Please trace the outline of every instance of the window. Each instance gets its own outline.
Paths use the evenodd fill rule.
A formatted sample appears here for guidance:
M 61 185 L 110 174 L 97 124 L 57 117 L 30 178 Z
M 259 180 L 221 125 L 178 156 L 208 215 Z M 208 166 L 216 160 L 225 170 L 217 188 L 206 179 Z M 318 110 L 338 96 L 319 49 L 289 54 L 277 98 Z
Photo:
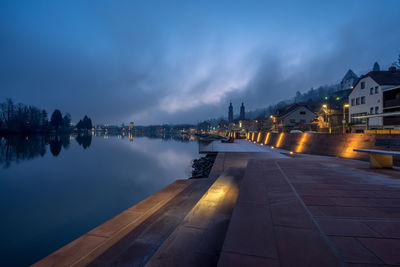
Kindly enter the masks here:
M 306 121 L 307 120 L 304 119 L 300 120 L 300 123 L 306 123 Z
M 360 105 L 360 98 L 356 98 L 356 105 Z
M 304 111 L 300 111 L 301 116 L 302 115 L 305 115 L 307 113 Z
M 374 108 L 372 106 L 370 109 L 370 114 L 373 114 L 374 110 Z
M 355 98 L 351 99 L 351 106 L 354 106 L 355 104 L 355 99 L 353 99 Z
M 377 87 L 379 86 L 375 87 L 375 93 L 376 95 L 379 91 L 379 87 Z
M 361 98 L 361 104 L 365 104 L 365 96 L 364 96 L 362 97 Z
M 362 90 L 363 89 L 365 88 L 365 82 L 364 81 L 362 82 L 361 83 L 360 85 Z
M 367 115 L 366 113 L 354 113 L 356 114 L 351 114 L 351 122 L 355 124 L 365 124 L 366 122 L 366 120 L 365 119 L 357 118 L 353 118 L 355 117 Z
M 375 114 L 378 114 L 379 112 L 379 107 L 377 105 L 375 108 Z
M 294 119 L 290 119 L 290 123 L 296 123 L 296 120 Z
M 370 87 L 370 95 L 373 95 L 374 91 L 374 90 L 373 86 L 371 89 Z

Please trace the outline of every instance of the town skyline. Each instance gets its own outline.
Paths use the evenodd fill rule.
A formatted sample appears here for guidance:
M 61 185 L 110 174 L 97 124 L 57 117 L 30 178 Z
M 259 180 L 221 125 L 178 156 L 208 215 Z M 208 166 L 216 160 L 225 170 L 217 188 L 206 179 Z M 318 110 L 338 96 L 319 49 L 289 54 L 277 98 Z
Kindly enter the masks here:
M 313 87 L 338 83 L 349 68 L 359 76 L 368 72 L 376 61 L 386 70 L 399 55 L 400 29 L 394 26 L 387 30 L 388 25 L 396 25 L 397 17 L 396 11 L 400 8 L 399 1 L 387 1 L 382 5 L 375 1 L 340 1 L 333 4 L 307 0 L 307 4 L 292 2 L 285 4 L 252 1 L 233 4 L 205 2 L 190 5 L 177 2 L 169 6 L 149 3 L 122 3 L 115 5 L 100 1 L 95 7 L 89 7 L 82 2 L 56 3 L 51 4 L 7 1 L 0 3 L 1 24 L 0 35 L 6 41 L 1 44 L 0 100 L 11 98 L 16 102 L 34 105 L 49 110 L 59 109 L 70 111 L 72 118 L 80 118 L 87 114 L 91 116 L 96 124 L 117 124 L 133 121 L 138 125 L 192 123 L 226 115 L 226 106 L 230 100 L 236 105 L 245 102 L 248 111 L 262 108 L 294 96 L 297 91 L 304 92 Z M 368 19 L 380 16 L 380 20 Z

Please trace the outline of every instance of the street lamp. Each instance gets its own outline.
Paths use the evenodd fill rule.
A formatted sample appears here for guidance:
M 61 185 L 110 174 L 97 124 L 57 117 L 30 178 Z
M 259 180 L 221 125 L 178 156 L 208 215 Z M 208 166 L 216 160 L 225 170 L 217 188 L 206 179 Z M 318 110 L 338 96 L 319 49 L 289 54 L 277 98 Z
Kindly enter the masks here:
M 328 106 L 327 104 L 323 104 L 322 107 L 323 108 L 325 113 L 327 117 L 328 126 L 329 130 L 330 135 L 331 133 L 331 127 L 330 122 L 329 111 Z
M 343 127 L 343 134 L 344 134 L 346 133 L 345 128 L 346 120 L 345 113 L 345 109 L 348 108 L 349 108 L 349 104 L 344 104 L 343 107 L 343 121 L 342 119 Z
M 273 120 L 274 130 L 276 130 L 276 117 L 272 115 L 270 115 L 270 118 Z

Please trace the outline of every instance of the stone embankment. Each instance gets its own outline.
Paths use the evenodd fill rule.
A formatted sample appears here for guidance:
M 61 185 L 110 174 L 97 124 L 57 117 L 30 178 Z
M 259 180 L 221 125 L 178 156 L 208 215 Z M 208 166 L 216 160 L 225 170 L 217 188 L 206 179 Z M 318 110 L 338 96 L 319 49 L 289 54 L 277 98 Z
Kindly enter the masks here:
M 198 159 L 194 159 L 192 163 L 192 169 L 193 167 L 192 173 L 192 177 L 190 178 L 207 178 L 212 168 L 216 158 L 217 153 L 213 154 L 208 154 L 204 157 Z
M 364 160 L 368 160 L 369 156 L 365 153 L 354 152 L 353 149 L 385 149 L 385 148 L 375 146 L 375 140 L 382 138 L 387 139 L 400 137 L 400 135 L 396 134 L 335 134 L 313 133 L 278 133 L 256 132 L 252 132 L 247 134 L 246 138 L 253 142 L 277 148 L 280 148 L 297 153 L 321 155 Z M 398 148 L 392 148 L 392 150 L 398 150 Z

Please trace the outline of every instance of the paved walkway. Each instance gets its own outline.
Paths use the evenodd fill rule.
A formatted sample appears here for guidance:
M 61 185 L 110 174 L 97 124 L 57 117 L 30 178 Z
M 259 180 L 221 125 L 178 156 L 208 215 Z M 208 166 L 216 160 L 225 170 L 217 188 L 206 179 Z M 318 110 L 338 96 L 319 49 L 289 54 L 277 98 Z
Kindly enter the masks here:
M 396 170 L 376 170 L 370 169 L 367 163 L 355 161 L 330 158 L 323 159 L 303 159 L 291 161 L 276 161 L 293 185 L 298 194 L 304 202 L 323 231 L 327 236 L 344 261 L 350 265 L 400 265 L 400 172 Z
M 244 139 L 235 139 L 234 143 L 223 143 L 220 141 L 214 141 L 207 145 L 205 145 L 199 144 L 199 151 L 200 153 L 223 152 L 260 152 L 271 153 L 275 154 L 276 157 L 282 157 L 284 156 L 279 156 L 277 150 L 272 150 L 266 146 L 262 146 L 259 144 L 255 144 Z
M 278 150 L 260 146 L 243 140 L 237 140 L 234 144 L 215 143 L 212 150 L 219 152 L 208 179 L 184 180 L 176 182 L 69 244 L 39 262 L 37 266 L 87 266 L 205 266 L 395 266 L 400 264 L 400 170 L 370 169 L 367 162 L 326 157 L 301 156 L 287 157 Z
M 325 157 L 306 157 L 304 158 L 278 159 L 258 159 L 249 161 L 244 179 L 241 184 L 238 199 L 233 212 L 219 261 L 219 266 L 381 266 L 391 266 L 400 265 L 400 201 L 400 172 L 396 170 L 372 170 L 366 162 Z

